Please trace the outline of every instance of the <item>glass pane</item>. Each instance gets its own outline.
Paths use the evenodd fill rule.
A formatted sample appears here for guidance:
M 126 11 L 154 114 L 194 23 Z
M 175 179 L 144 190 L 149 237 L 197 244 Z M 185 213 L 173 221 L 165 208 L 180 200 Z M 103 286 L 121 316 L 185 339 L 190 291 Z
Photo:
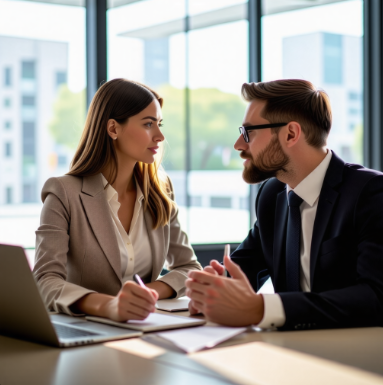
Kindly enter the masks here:
M 149 0 L 113 8 L 108 11 L 108 57 L 109 78 L 124 77 L 142 82 L 152 87 L 164 97 L 163 115 L 164 119 L 165 149 L 163 164 L 173 183 L 180 212 L 180 220 L 192 243 L 235 242 L 244 239 L 249 228 L 248 187 L 242 180 L 242 164 L 233 147 L 238 132 L 237 128 L 242 121 L 245 105 L 239 96 L 241 84 L 248 79 L 247 2 L 242 0 L 187 1 L 173 0 Z M 190 32 L 185 34 L 185 15 L 188 11 Z M 186 142 L 188 128 L 190 132 L 190 143 Z M 191 152 L 188 156 L 188 145 Z
M 249 212 L 248 208 L 249 188 L 242 178 L 242 162 L 238 152 L 232 148 L 238 137 L 238 128 L 241 124 L 246 105 L 240 96 L 241 84 L 248 80 L 248 21 L 243 19 L 243 13 L 238 12 L 239 20 L 225 23 L 217 17 L 226 9 L 221 2 L 210 2 L 216 4 L 216 11 L 209 12 L 206 17 L 206 27 L 190 31 L 189 36 L 189 71 L 188 76 L 190 88 L 191 167 L 189 175 L 189 192 L 191 199 L 191 206 L 189 210 L 189 234 L 194 243 L 212 243 L 241 242 L 245 237 L 249 228 Z M 242 12 L 247 6 L 246 2 L 230 8 L 231 14 L 235 8 Z M 190 6 L 200 2 L 191 0 Z
M 262 18 L 262 66 L 263 70 L 262 77 L 264 81 L 283 78 L 297 78 L 309 80 L 317 87 L 325 90 L 329 95 L 332 107 L 333 121 L 331 132 L 328 141 L 328 146 L 347 162 L 363 163 L 363 76 L 362 72 L 363 54 L 362 42 L 363 30 L 363 0 L 357 0 L 336 2 L 330 4 L 267 15 Z M 264 7 L 271 12 L 276 3 L 271 0 L 267 0 Z
M 81 7 L 58 5 L 25 1 L 14 1 L 0 0 L 0 174 L 0 242 L 23 245 L 28 248 L 35 248 L 35 231 L 39 225 L 39 218 L 42 205 L 40 195 L 43 184 L 49 177 L 66 174 L 84 122 L 85 114 L 85 9 Z M 33 251 L 28 255 L 32 264 Z
M 186 149 L 185 134 L 185 35 L 184 30 L 185 2 L 180 0 L 150 0 L 142 2 L 136 2 L 118 7 L 109 9 L 107 14 L 108 28 L 107 32 L 108 42 L 108 79 L 122 77 L 141 82 L 155 89 L 164 98 L 163 115 L 163 132 L 166 138 L 163 146 L 164 154 L 162 163 L 172 180 L 177 203 L 181 208 L 186 205 L 185 174 Z M 180 219 L 185 230 L 187 223 L 185 211 L 181 209 Z

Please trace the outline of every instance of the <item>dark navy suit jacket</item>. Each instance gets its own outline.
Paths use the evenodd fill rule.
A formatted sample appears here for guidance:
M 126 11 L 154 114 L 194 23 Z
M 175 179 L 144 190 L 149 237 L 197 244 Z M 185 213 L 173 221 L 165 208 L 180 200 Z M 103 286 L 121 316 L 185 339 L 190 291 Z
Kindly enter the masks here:
M 256 202 L 257 221 L 247 237 L 232 255 L 233 261 L 239 264 L 249 279 L 254 289 L 258 290 L 267 277 L 271 277 L 275 290 L 281 297 L 286 316 L 285 330 L 299 329 L 369 326 L 383 326 L 383 173 L 365 168 L 359 165 L 345 163 L 333 153 L 324 181 L 319 198 L 312 239 L 310 261 L 311 292 L 286 292 L 285 250 L 286 238 L 286 227 L 288 211 L 286 192 L 286 185 L 274 178 L 268 180 L 260 188 Z

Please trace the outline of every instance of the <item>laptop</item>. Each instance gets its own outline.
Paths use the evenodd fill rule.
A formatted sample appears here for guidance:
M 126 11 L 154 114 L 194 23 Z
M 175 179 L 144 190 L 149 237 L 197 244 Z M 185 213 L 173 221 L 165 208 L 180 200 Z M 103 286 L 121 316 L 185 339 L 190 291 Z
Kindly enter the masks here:
M 59 347 L 66 347 L 90 344 L 107 341 L 141 336 L 142 332 L 133 330 L 123 329 L 86 320 L 85 317 L 73 317 L 61 314 L 49 315 L 29 266 L 23 247 L 0 244 L 0 334 L 8 336 Z

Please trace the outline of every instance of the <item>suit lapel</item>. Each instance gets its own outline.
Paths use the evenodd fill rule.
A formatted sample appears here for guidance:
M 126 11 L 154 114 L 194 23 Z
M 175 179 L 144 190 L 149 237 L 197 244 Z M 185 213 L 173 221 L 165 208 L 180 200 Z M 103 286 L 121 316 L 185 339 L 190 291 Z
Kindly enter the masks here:
M 83 187 L 80 196 L 85 211 L 91 227 L 96 238 L 101 248 L 117 276 L 120 281 L 122 281 L 120 252 L 118 246 L 113 221 L 102 183 L 101 174 L 83 178 Z
M 314 286 L 314 276 L 316 265 L 317 264 L 319 251 L 330 219 L 336 203 L 339 193 L 333 188 L 342 181 L 344 162 L 333 153 L 323 184 L 318 203 L 317 211 L 314 223 L 310 257 L 310 285 L 312 290 Z
M 283 254 L 285 238 L 287 221 L 288 207 L 287 202 L 286 191 L 285 189 L 277 195 L 275 218 L 274 243 L 273 248 L 273 259 L 275 282 L 275 290 L 276 292 L 280 290 L 281 273 L 281 264 L 282 258 L 284 258 Z
M 160 226 L 155 231 L 153 228 L 153 221 L 150 213 L 147 209 L 144 213 L 144 217 L 151 249 L 152 259 L 152 273 L 151 282 L 155 281 L 158 277 L 162 270 L 165 261 L 164 238 L 164 227 Z

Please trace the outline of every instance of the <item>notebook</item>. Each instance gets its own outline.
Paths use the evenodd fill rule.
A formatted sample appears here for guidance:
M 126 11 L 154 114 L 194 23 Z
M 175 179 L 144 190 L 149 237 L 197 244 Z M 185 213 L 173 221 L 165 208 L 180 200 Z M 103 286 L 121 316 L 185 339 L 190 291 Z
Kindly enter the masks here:
M 156 309 L 171 312 L 183 311 L 187 311 L 190 300 L 190 298 L 186 297 L 182 297 L 175 299 L 168 299 L 158 300 L 156 304 Z
M 135 320 L 131 320 L 123 322 L 118 322 L 108 319 L 99 317 L 87 316 L 86 318 L 91 321 L 98 322 L 129 329 L 136 330 L 144 332 L 148 332 L 172 329 L 191 327 L 197 326 L 205 324 L 205 320 L 198 319 L 187 317 L 160 314 L 158 313 L 151 313 L 145 320 L 141 321 Z
M 0 244 L 0 334 L 54 346 L 63 347 L 82 345 L 140 336 L 142 332 L 124 329 L 88 321 L 83 317 L 73 317 L 61 314 L 49 315 L 31 271 L 23 247 Z

